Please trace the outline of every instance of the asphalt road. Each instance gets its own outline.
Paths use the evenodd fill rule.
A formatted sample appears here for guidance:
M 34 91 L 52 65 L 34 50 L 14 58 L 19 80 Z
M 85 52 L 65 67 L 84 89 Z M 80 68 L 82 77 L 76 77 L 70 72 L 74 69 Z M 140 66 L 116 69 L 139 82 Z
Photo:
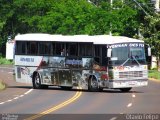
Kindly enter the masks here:
M 76 88 L 72 90 L 66 91 L 68 90 L 63 90 L 57 87 L 49 87 L 49 89 L 37 90 L 33 90 L 31 85 L 26 84 L 16 83 L 13 77 L 13 70 L 11 66 L 11 68 L 1 67 L 0 70 L 0 80 L 4 81 L 7 85 L 7 89 L 3 91 L 0 91 L 0 115 L 1 113 L 0 119 L 3 119 L 7 117 L 17 117 L 16 115 L 27 115 L 22 118 L 35 119 L 46 119 L 47 115 L 55 115 L 52 119 L 56 117 L 60 119 L 85 119 L 83 118 L 89 119 L 93 119 L 102 118 L 112 120 L 124 119 L 129 119 L 133 118 L 138 117 L 149 120 L 153 117 L 157 120 L 160 120 L 160 82 L 156 81 L 149 80 L 149 85 L 146 87 L 137 88 L 133 88 L 129 93 L 123 93 L 117 90 L 110 90 L 106 89 L 102 92 L 89 92 L 86 90 L 80 90 Z M 131 114 L 136 114 L 136 116 L 129 116 Z M 143 116 L 137 116 L 137 114 L 139 115 L 143 114 Z M 11 115 L 7 116 L 6 113 Z M 118 116 L 120 115 L 126 115 L 124 116 Z M 151 117 L 148 115 L 153 115 Z M 19 120 L 21 118 L 18 116 Z

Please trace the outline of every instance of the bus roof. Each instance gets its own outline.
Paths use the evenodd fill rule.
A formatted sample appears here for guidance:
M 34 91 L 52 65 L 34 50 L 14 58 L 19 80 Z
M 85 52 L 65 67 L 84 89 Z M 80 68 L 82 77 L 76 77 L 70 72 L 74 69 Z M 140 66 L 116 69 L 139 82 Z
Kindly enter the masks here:
M 21 34 L 16 36 L 15 39 L 17 41 L 51 41 L 66 42 L 93 42 L 91 41 L 90 41 L 88 35 L 54 35 L 42 33 L 30 33 L 28 34 Z
M 142 42 L 143 44 L 144 41 L 136 39 L 123 36 L 117 36 L 103 35 L 96 35 L 94 42 L 94 44 L 110 44 L 123 43 L 138 42 Z
M 126 37 L 122 36 L 118 36 L 102 35 L 92 35 L 94 36 L 86 35 L 55 35 L 40 33 L 30 33 L 28 34 L 20 34 L 15 37 L 15 41 L 49 41 L 66 42 L 89 42 L 95 44 L 113 44 L 120 43 L 137 42 L 144 42 L 144 41 L 136 39 Z

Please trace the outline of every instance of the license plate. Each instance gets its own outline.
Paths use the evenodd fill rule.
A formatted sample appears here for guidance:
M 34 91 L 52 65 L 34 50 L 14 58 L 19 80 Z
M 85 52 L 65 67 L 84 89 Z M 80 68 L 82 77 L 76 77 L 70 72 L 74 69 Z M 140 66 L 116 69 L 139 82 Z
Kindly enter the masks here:
M 136 85 L 136 81 L 131 81 L 127 83 L 130 85 Z

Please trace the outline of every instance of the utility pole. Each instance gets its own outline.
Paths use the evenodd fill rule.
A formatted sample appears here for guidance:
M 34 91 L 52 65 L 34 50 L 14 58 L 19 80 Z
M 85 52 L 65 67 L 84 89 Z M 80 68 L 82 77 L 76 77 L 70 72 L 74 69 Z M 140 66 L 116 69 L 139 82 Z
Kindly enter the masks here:
M 160 0 L 156 0 L 155 6 L 155 10 L 158 12 L 159 10 L 160 12 L 159 5 Z
M 159 9 L 160 5 L 160 0 L 151 0 L 153 3 L 155 8 L 155 12 L 160 12 L 160 7 Z
M 149 15 L 140 4 L 140 3 L 136 1 L 138 0 L 133 0 L 142 10 L 146 15 Z
M 113 3 L 113 0 L 110 0 L 110 4 L 112 7 Z

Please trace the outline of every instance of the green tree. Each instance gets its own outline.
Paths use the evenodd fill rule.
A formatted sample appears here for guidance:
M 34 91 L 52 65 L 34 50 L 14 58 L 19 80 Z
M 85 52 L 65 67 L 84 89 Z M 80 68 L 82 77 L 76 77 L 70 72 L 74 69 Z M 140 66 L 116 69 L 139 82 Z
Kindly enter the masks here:
M 0 3 L 0 55 L 5 53 L 5 43 L 4 39 L 7 39 L 7 37 L 11 32 L 13 26 L 11 25 L 13 25 L 12 22 L 9 22 L 11 17 L 12 17 L 12 16 L 14 12 L 11 10 L 13 6 L 12 5 L 12 0 L 3 1 L 1 0 Z M 9 24 L 9 25 L 6 24 L 10 23 Z
M 151 16 L 146 16 L 145 19 L 145 23 L 141 25 L 141 31 L 143 38 L 144 36 L 143 40 L 144 39 L 146 43 L 150 44 L 151 47 L 153 52 L 152 51 L 152 55 L 155 55 L 158 59 L 158 64 L 160 64 L 160 14 L 155 14 Z
M 143 14 L 139 11 L 143 11 L 139 8 L 135 9 L 136 4 L 131 0 L 123 0 L 123 4 L 121 0 L 114 0 L 112 6 L 109 1 L 103 0 L 94 0 L 93 3 L 89 2 L 86 0 L 8 0 L 6 1 L 0 1 L 0 18 L 1 16 L 0 23 L 0 45 L 1 51 L 4 55 L 4 49 L 6 49 L 1 47 L 4 46 L 7 39 L 8 35 L 12 35 L 12 37 L 19 33 L 31 33 L 38 32 L 56 34 L 92 34 L 90 35 L 99 34 L 109 34 L 110 30 L 114 35 L 120 35 L 132 37 L 136 34 L 140 24 L 143 22 L 144 12 Z M 137 0 L 142 3 L 146 0 Z
M 38 27 L 41 31 L 49 33 L 64 34 L 93 34 L 94 28 L 95 27 L 93 23 L 94 21 L 94 17 L 93 15 L 95 11 L 95 8 L 89 4 L 84 0 L 79 1 L 69 0 L 60 0 L 56 2 L 55 1 L 52 5 L 51 9 L 39 22 L 39 26 Z

